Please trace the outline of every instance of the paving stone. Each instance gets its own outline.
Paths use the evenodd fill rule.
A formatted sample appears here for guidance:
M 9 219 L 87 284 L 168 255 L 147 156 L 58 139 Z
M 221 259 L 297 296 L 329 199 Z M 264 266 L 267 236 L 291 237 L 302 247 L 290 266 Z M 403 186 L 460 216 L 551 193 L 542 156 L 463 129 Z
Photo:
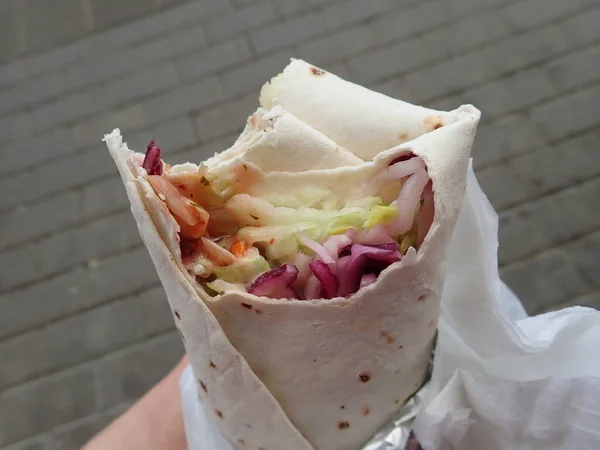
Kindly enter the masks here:
M 176 331 L 107 357 L 100 360 L 96 374 L 101 402 L 100 407 L 107 407 L 129 400 L 134 400 L 144 394 L 171 370 L 183 355 L 184 351 L 180 336 Z M 161 359 L 157 359 L 156 355 L 161 355 Z
M 595 8 L 595 9 L 583 12 L 565 21 L 560 25 L 561 27 L 575 44 L 582 45 L 598 42 L 600 39 L 600 32 L 595 25 L 600 19 L 600 8 Z
M 230 66 L 243 62 L 250 58 L 250 51 L 244 39 L 237 39 L 202 49 L 192 54 L 186 54 L 174 60 L 179 73 L 183 80 L 192 80 L 208 74 L 216 72 Z
M 45 327 L 28 332 L 0 343 L 0 354 L 4 363 L 11 369 L 0 373 L 0 388 L 5 388 L 34 379 L 41 376 L 62 370 L 118 349 L 166 332 L 174 328 L 173 318 L 164 295 L 141 296 L 122 299 L 56 322 Z M 27 354 L 23 355 L 22 348 L 28 348 Z
M 5 445 L 50 429 L 83 416 L 93 413 L 96 407 L 94 396 L 90 394 L 90 389 L 93 385 L 93 373 L 88 367 L 82 367 L 58 375 L 41 379 L 0 393 L 0 410 L 9 411 L 13 413 L 0 415 L 0 445 Z
M 56 0 L 52 2 L 43 2 L 36 0 L 22 0 L 21 9 L 24 16 L 24 25 L 26 29 L 26 34 L 27 50 L 32 51 L 51 48 L 54 45 L 64 43 L 76 36 L 82 35 L 85 29 L 85 23 L 84 14 L 81 2 L 73 0 Z M 68 22 L 68 26 L 64 25 Z
M 550 62 L 544 68 L 550 78 L 563 89 L 575 89 L 590 83 L 598 82 L 600 79 L 600 45 L 599 45 L 569 54 L 562 58 Z
M 595 126 L 600 123 L 597 106 L 600 99 L 600 86 L 594 86 L 589 88 L 566 96 L 560 97 L 545 104 L 533 109 L 531 114 L 534 122 L 542 129 L 549 139 L 559 139 L 567 135 L 588 129 Z
M 528 152 L 520 155 L 502 164 L 483 170 L 478 173 L 479 180 L 495 208 L 500 211 L 507 208 L 518 205 L 537 197 L 559 191 L 573 184 L 592 179 L 600 175 L 600 163 L 595 156 L 599 139 L 598 132 L 593 132 L 557 145 L 543 147 L 534 152 Z
M 49 450 L 49 445 L 48 437 L 44 435 L 39 437 L 29 438 L 10 445 L 6 447 L 1 447 L 5 450 Z
M 218 106 L 196 117 L 196 128 L 201 141 L 208 142 L 236 130 L 241 131 L 245 125 L 247 117 L 255 110 L 258 105 L 257 94 L 252 94 Z
M 517 29 L 529 29 L 552 20 L 560 18 L 582 9 L 585 5 L 585 0 L 574 0 L 566 2 L 548 2 L 544 0 L 524 0 L 511 5 L 501 10 L 501 14 L 504 15 L 510 24 Z
M 119 0 L 89 0 L 90 2 L 94 25 L 98 27 L 103 27 L 124 21 L 136 17 L 153 10 L 154 6 L 154 2 L 143 0 L 128 0 L 124 3 Z
M 270 2 L 263 1 L 261 2 L 252 2 L 248 6 L 233 13 L 225 14 L 206 23 L 206 34 L 209 39 L 213 41 L 218 41 L 230 36 L 255 28 L 272 21 L 276 18 L 276 11 Z
M 478 169 L 501 162 L 521 154 L 525 151 L 540 147 L 543 141 L 535 126 L 530 121 L 528 117 L 524 115 L 512 115 L 501 119 L 493 123 L 484 125 L 479 127 L 475 140 L 473 150 L 473 155 L 475 168 Z
M 476 104 L 487 118 L 493 120 L 527 108 L 556 96 L 556 89 L 543 70 L 536 68 L 520 71 L 513 75 L 489 82 L 472 90 L 468 90 L 460 95 L 464 103 Z
M 108 411 L 91 415 L 80 419 L 60 427 L 52 432 L 48 446 L 52 450 L 77 450 L 82 448 L 87 442 L 92 437 L 103 429 L 122 413 L 122 407 L 115 407 Z
M 16 335 L 42 326 L 58 319 L 85 311 L 101 304 L 157 286 L 158 278 L 145 247 L 139 247 L 130 251 L 94 262 L 93 267 L 84 268 L 80 267 L 28 287 L 0 296 L 0 303 L 3 313 L 0 317 L 0 338 Z M 35 314 L 25 314 L 24 311 L 35 311 Z M 122 267 L 127 267 L 128 271 L 123 271 Z
M 260 54 L 276 50 L 286 46 L 296 44 L 304 40 L 320 34 L 326 30 L 325 19 L 322 14 L 313 13 L 280 22 L 250 33 L 251 42 L 256 51 Z
M 551 306 L 562 303 L 571 298 L 575 298 L 589 291 L 590 287 L 585 280 L 578 272 L 576 267 L 571 263 L 564 251 L 555 250 L 523 263 L 512 266 L 502 271 L 502 277 L 519 297 L 530 314 L 536 314 Z
M 73 152 L 75 148 L 64 129 L 57 128 L 48 131 L 36 136 L 27 135 L 9 144 L 0 146 L 0 157 L 4 163 L 0 165 L 0 174 L 9 174 L 13 175 L 26 168 L 32 168 L 35 166 Z M 23 118 L 22 126 L 26 126 L 28 118 Z
M 375 2 L 365 2 L 361 0 L 349 0 L 351 1 L 338 2 L 324 9 L 322 13 L 325 19 L 328 28 L 333 29 L 352 23 L 366 20 L 385 13 L 395 7 L 398 3 L 394 0 L 382 0 Z
M 522 260 L 544 250 L 569 241 L 592 232 L 600 228 L 600 215 L 588 213 L 593 209 L 600 194 L 600 177 L 569 188 L 550 196 L 543 197 L 535 201 L 518 206 L 500 215 L 500 225 L 499 236 L 500 242 L 499 257 L 501 264 Z

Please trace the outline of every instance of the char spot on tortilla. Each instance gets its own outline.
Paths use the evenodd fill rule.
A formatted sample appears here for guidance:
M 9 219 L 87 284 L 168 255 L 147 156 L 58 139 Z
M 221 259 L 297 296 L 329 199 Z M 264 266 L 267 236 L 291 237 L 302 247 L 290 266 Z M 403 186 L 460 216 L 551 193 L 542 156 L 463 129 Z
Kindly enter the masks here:
M 403 345 L 399 345 L 398 348 L 401 349 L 403 348 Z
M 418 297 L 418 301 L 424 301 L 426 298 L 426 294 L 423 294 Z
M 321 76 L 326 74 L 327 73 L 323 70 L 313 66 L 311 66 L 310 69 L 311 73 L 316 76 Z
M 206 384 L 202 381 L 200 380 L 198 380 L 201 387 L 204 392 L 207 393 L 208 391 Z
M 343 410 L 345 409 L 345 406 L 343 405 L 339 408 Z
M 177 310 L 174 310 L 174 313 L 177 318 L 177 319 L 181 320 L 181 317 Z
M 216 409 L 215 412 L 216 415 L 221 419 L 223 418 L 223 414 L 220 410 Z
M 362 414 L 365 416 L 369 415 L 371 411 L 369 407 L 366 405 L 364 405 L 361 409 Z
M 380 334 L 383 339 L 384 337 L 387 343 L 387 344 L 391 344 L 395 341 L 393 336 L 386 331 L 385 330 L 380 332 Z
M 242 307 L 250 310 L 253 309 L 252 305 L 242 302 L 241 305 Z
M 424 128 L 427 132 L 435 130 L 444 126 L 444 119 L 439 115 L 432 115 L 426 117 L 423 122 L 423 126 Z
M 400 133 L 398 136 L 400 143 L 401 143 L 405 142 L 409 140 L 409 135 L 406 133 Z
M 210 364 L 209 364 L 211 368 L 216 369 L 217 369 L 217 367 L 213 361 L 210 361 Z
M 401 400 L 397 399 L 393 401 L 395 402 L 394 403 L 397 405 L 401 403 Z
M 358 377 L 359 377 L 360 381 L 364 383 L 368 382 L 371 378 L 371 376 L 369 373 L 365 372 L 361 373 L 360 373 Z
M 342 421 L 338 423 L 338 429 L 342 430 L 350 427 L 350 423 L 346 421 Z
M 263 311 L 259 309 L 255 309 L 255 312 L 258 314 L 263 314 Z
M 244 440 L 242 439 L 237 439 L 237 441 L 240 445 L 245 446 L 246 444 Z

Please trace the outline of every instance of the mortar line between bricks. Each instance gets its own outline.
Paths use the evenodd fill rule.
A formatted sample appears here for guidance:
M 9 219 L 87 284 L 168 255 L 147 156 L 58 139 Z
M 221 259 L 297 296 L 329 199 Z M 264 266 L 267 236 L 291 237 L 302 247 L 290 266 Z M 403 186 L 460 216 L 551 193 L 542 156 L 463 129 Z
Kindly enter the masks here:
M 133 349 L 146 343 L 158 340 L 170 334 L 176 333 L 174 323 L 173 328 L 169 330 L 153 334 L 119 348 L 113 349 L 107 352 L 96 355 L 93 357 L 67 367 L 52 371 L 40 374 L 32 378 L 23 380 L 15 384 L 4 386 L 0 391 L 0 395 L 4 395 L 8 392 L 21 389 L 26 389 L 28 384 L 35 383 L 47 378 L 57 377 L 89 365 L 90 367 L 101 360 L 108 358 Z
M 140 296 L 160 286 L 162 286 L 160 282 L 154 282 L 144 286 L 104 300 L 99 303 L 82 308 L 78 310 L 61 315 L 40 323 L 26 327 L 15 332 L 5 335 L 0 338 L 0 343 L 17 338 L 30 332 L 48 327 L 63 320 L 83 314 L 98 308 L 110 305 L 126 299 L 130 297 L 135 297 Z
M 523 264 L 538 257 L 543 256 L 556 250 L 556 249 L 563 248 L 586 238 L 599 232 L 600 228 L 593 228 L 595 229 L 588 230 L 575 236 L 569 238 L 553 244 L 551 248 L 546 248 L 536 251 L 528 253 L 528 254 L 499 265 L 499 269 L 505 270 L 506 269 L 511 269 L 516 266 Z
M 492 40 L 472 48 L 464 52 L 459 52 L 444 60 L 444 62 L 450 61 L 467 55 L 477 53 L 482 50 L 492 47 L 506 40 L 510 40 L 515 38 L 532 32 L 537 29 L 551 26 L 555 26 L 567 21 L 576 16 L 596 8 L 595 6 L 588 6 L 574 13 L 568 14 L 556 19 L 543 23 L 532 29 L 524 29 L 518 32 Z M 513 69 L 498 76 L 472 84 L 466 89 L 471 89 L 479 86 L 484 83 L 534 67 L 579 51 L 584 50 L 591 46 L 596 45 L 598 41 L 570 48 L 551 57 L 536 63 L 526 64 L 517 69 Z M 382 83 L 418 72 L 424 69 L 428 69 L 434 67 L 439 64 L 441 60 L 434 60 L 418 66 L 413 67 L 404 72 L 398 72 L 392 75 L 378 78 L 368 84 L 375 84 Z M 416 38 L 435 33 L 450 27 L 454 24 L 450 22 L 433 30 L 422 31 L 410 36 Z M 365 55 L 374 51 L 391 47 L 397 44 L 398 40 L 382 46 L 362 52 L 352 56 L 352 58 L 359 56 Z M 431 102 L 447 97 L 455 95 L 466 90 L 462 88 L 424 101 Z M 348 58 L 343 58 L 344 62 L 348 62 Z M 509 6 L 513 3 L 510 3 L 503 6 Z M 487 10 L 488 12 L 498 8 Z M 517 4 L 520 0 L 513 2 Z
M 23 201 L 17 204 L 0 209 L 0 217 L 7 215 L 11 213 L 18 208 L 22 206 L 35 206 L 35 204 L 43 202 L 64 193 L 73 192 L 85 187 L 97 184 L 113 176 L 118 175 L 118 172 L 115 165 L 115 171 L 109 174 L 106 174 L 69 187 L 64 189 L 60 189 L 48 194 L 39 196 L 32 199 Z M 166 154 L 176 156 L 193 149 L 200 145 L 209 145 L 221 139 L 223 137 L 218 137 L 213 140 L 209 141 L 205 144 L 195 144 L 173 152 L 167 152 Z M 88 151 L 93 151 L 92 148 L 87 148 L 86 150 L 82 150 L 76 153 L 79 154 Z M 59 159 L 56 159 L 51 162 L 59 161 Z M 71 158 L 74 154 L 70 154 Z M 61 160 L 67 158 L 60 158 Z
M 42 282 L 52 279 L 59 275 L 70 272 L 78 268 L 83 269 L 87 267 L 87 262 L 73 265 L 60 270 L 60 271 L 52 273 L 12 286 L 5 290 L 0 290 L 0 295 L 7 295 Z M 141 244 L 135 244 L 104 255 L 100 258 L 96 258 L 97 261 L 102 261 L 131 251 L 140 248 Z

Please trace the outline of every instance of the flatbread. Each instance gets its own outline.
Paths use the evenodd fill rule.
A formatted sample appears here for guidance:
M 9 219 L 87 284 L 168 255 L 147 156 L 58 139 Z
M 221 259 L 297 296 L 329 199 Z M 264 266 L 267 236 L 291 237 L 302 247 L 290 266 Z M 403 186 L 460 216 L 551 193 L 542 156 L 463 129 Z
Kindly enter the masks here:
M 177 225 L 162 202 L 152 190 L 137 167 L 140 160 L 123 143 L 118 129 L 105 139 L 126 184 L 135 219 L 164 286 L 201 389 L 201 398 L 225 437 L 240 444 L 240 448 L 339 450 L 358 449 L 405 401 L 423 382 L 436 330 L 444 275 L 445 255 L 464 194 L 469 156 L 480 113 L 473 106 L 464 106 L 453 112 L 428 111 L 363 89 L 301 61 L 294 61 L 284 72 L 273 101 L 275 113 L 300 121 L 313 131 L 305 133 L 307 148 L 339 146 L 344 156 L 336 168 L 318 167 L 300 170 L 301 158 L 286 159 L 286 171 L 266 161 L 266 149 L 244 160 L 247 150 L 257 143 L 255 125 L 250 124 L 231 149 L 205 162 L 213 171 L 225 173 L 242 164 L 250 165 L 255 176 L 252 195 L 299 197 L 305 189 L 321 189 L 338 201 L 364 196 L 364 188 L 369 179 L 399 155 L 411 152 L 424 160 L 433 184 L 435 211 L 433 224 L 418 252 L 410 251 L 403 260 L 385 269 L 376 282 L 347 299 L 299 301 L 261 298 L 242 292 L 233 292 L 211 298 L 182 266 L 177 241 Z M 269 145 L 275 155 L 296 131 L 294 126 L 274 132 Z M 443 117 L 443 126 L 427 131 L 423 125 L 428 117 Z M 329 80 L 325 92 L 314 86 L 306 77 Z M 417 138 L 401 143 L 395 140 L 403 131 Z M 307 119 L 304 115 L 317 104 L 321 108 Z M 352 161 L 346 150 L 365 162 Z M 379 111 L 389 111 L 385 114 L 370 114 Z

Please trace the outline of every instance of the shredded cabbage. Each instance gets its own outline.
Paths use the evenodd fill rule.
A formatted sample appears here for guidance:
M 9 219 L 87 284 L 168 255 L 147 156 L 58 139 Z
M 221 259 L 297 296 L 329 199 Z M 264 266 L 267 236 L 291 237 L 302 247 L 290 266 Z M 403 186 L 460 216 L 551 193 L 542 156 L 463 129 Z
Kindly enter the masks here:
M 314 226 L 309 223 L 299 223 L 290 225 L 252 227 L 245 227 L 239 230 L 237 234 L 238 238 L 251 244 L 260 243 L 265 250 L 268 260 L 283 260 L 293 258 L 299 251 L 299 244 L 296 235 L 301 232 L 314 239 L 319 237 Z
M 246 292 L 246 288 L 237 284 L 230 283 L 225 281 L 221 279 L 217 279 L 213 281 L 206 284 L 209 288 L 218 294 L 222 294 L 228 291 Z
M 214 268 L 214 272 L 217 277 L 225 282 L 246 284 L 264 272 L 271 270 L 271 268 L 265 258 L 259 255 L 257 257 L 251 258 L 236 258 L 236 262 L 228 266 L 216 267 Z
M 379 224 L 384 225 L 393 222 L 397 217 L 397 207 L 394 205 L 385 206 L 383 205 L 376 205 L 371 207 L 368 219 L 362 224 L 363 228 L 367 229 Z

